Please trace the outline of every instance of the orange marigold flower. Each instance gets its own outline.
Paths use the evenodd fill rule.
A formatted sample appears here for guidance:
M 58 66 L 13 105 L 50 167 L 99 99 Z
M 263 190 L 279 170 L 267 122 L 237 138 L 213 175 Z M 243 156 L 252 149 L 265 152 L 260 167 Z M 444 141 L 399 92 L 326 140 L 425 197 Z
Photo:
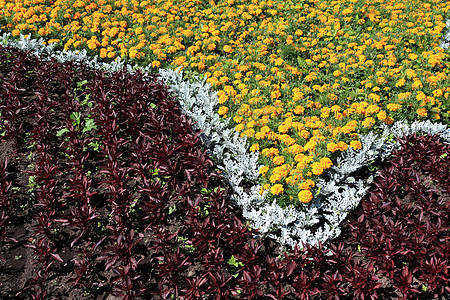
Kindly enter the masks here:
M 362 149 L 362 145 L 360 141 L 352 140 L 350 143 L 350 147 L 354 149 L 355 150 Z
M 271 183 L 275 183 L 281 180 L 282 176 L 279 174 L 273 174 L 269 177 L 271 178 L 269 179 Z
M 263 176 L 265 176 L 268 171 L 270 167 L 268 166 L 262 166 L 259 171 L 259 173 Z
M 391 111 L 396 111 L 400 108 L 400 104 L 394 103 L 391 103 L 387 104 L 387 109 Z
M 303 190 L 298 193 L 298 197 L 300 201 L 300 202 L 305 203 L 309 203 L 312 199 L 313 197 L 311 191 L 307 190 Z
M 332 142 L 331 142 L 327 144 L 327 150 L 331 152 L 334 152 L 338 150 L 339 149 L 336 143 Z
M 274 195 L 278 195 L 283 193 L 284 190 L 282 185 L 280 184 L 276 184 L 270 188 L 270 192 Z
M 321 157 L 320 164 L 322 165 L 323 169 L 329 169 L 333 164 L 330 158 L 326 157 L 322 158 Z
M 250 151 L 252 152 L 255 152 L 259 150 L 259 144 L 254 144 L 250 147 Z
M 391 117 L 387 117 L 384 121 L 385 124 L 389 125 L 393 124 L 393 120 L 394 121 Z
M 302 114 L 305 110 L 306 109 L 302 106 L 297 106 L 296 108 L 295 106 L 294 113 L 297 114 Z
M 379 120 L 384 121 L 387 117 L 387 115 L 385 111 L 380 111 L 377 115 L 377 117 Z
M 312 173 L 315 175 L 321 175 L 323 172 L 323 167 L 321 163 L 319 162 L 315 162 L 311 165 L 312 171 Z
M 421 108 L 417 110 L 417 114 L 421 117 L 423 117 L 427 116 L 427 110 L 425 108 Z
M 348 146 L 345 142 L 341 141 L 340 140 L 337 144 L 339 150 L 343 151 L 347 150 Z
M 224 115 L 227 114 L 228 110 L 228 107 L 224 106 L 221 106 L 218 111 L 219 116 L 220 115 Z
M 363 126 L 367 128 L 368 128 L 372 127 L 375 123 L 375 119 L 371 117 L 367 117 L 369 118 L 365 118 L 365 119 L 362 123 Z
M 227 53 L 231 53 L 233 50 L 231 46 L 230 45 L 226 45 L 223 47 L 223 51 Z
M 275 156 L 273 159 L 273 163 L 276 165 L 280 165 L 284 164 L 285 158 L 282 156 Z

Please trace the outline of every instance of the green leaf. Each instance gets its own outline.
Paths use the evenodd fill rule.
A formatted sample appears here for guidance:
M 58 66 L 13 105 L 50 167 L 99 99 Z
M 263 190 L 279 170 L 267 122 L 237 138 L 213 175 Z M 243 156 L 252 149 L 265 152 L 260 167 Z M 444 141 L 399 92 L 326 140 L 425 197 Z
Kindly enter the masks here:
M 82 80 L 84 81 L 77 82 L 77 87 L 79 88 L 86 84 L 87 84 L 88 81 L 86 80 Z
M 73 125 L 76 126 L 80 126 L 81 120 L 81 113 L 79 112 L 73 112 L 72 114 L 71 112 L 70 119 L 74 120 Z
M 174 212 L 176 211 L 176 206 L 174 203 L 174 205 L 169 207 L 169 215 L 170 215 Z
M 69 129 L 65 128 L 62 129 L 58 131 L 57 130 L 56 136 L 59 137 L 63 135 L 68 132 L 69 132 Z
M 82 131 L 82 133 L 84 133 L 88 131 L 90 131 L 94 129 L 97 129 L 97 127 L 93 120 L 94 119 L 87 118 L 85 122 L 85 126 Z
M 233 266 L 236 266 L 236 261 L 234 255 L 230 256 L 232 257 L 226 262 L 229 264 Z

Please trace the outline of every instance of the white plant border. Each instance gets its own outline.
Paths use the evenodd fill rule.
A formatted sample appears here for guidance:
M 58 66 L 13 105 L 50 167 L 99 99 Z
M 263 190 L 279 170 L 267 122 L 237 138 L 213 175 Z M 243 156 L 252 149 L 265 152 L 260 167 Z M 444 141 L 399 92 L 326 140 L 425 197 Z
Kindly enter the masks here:
M 390 126 L 385 125 L 381 127 L 383 133 L 379 135 L 371 133 L 359 137 L 363 146 L 360 151 L 354 151 L 350 148 L 342 153 L 337 162 L 328 173 L 331 179 L 327 181 L 321 180 L 317 183 L 318 191 L 311 202 L 305 206 L 305 211 L 300 211 L 291 206 L 284 209 L 274 202 L 269 204 L 265 199 L 266 194 L 260 195 L 260 186 L 256 184 L 249 191 L 245 191 L 241 185 L 245 181 L 254 183 L 259 177 L 258 153 L 249 153 L 246 148 L 246 138 L 239 137 L 239 133 L 225 124 L 216 113 L 218 102 L 217 93 L 211 90 L 210 84 L 206 83 L 206 78 L 192 83 L 183 80 L 183 74 L 177 70 L 159 69 L 160 79 L 176 94 L 184 113 L 195 121 L 194 128 L 202 131 L 202 140 L 214 156 L 233 190 L 232 200 L 243 210 L 243 215 L 251 224 L 252 228 L 259 229 L 259 235 L 271 237 L 285 246 L 293 247 L 297 244 L 308 243 L 312 245 L 323 244 L 340 236 L 340 225 L 366 194 L 372 178 L 356 180 L 352 175 L 372 161 L 387 158 L 398 145 L 393 138 L 416 133 L 438 134 L 445 142 L 450 144 L 450 130 L 447 125 L 428 121 L 422 122 L 415 122 L 410 125 L 400 121 Z M 54 45 L 43 45 L 44 39 L 37 40 L 20 36 L 18 40 L 9 39 L 10 33 L 4 33 L 0 38 L 0 43 L 23 50 L 32 50 L 33 55 L 53 57 L 60 62 L 72 60 L 81 61 L 91 67 L 111 72 L 119 71 L 124 69 L 131 73 L 139 69 L 144 72 L 151 73 L 151 68 L 128 65 L 119 59 L 109 64 L 97 61 L 97 57 L 89 57 L 85 51 L 54 51 Z M 450 20 L 447 20 L 448 32 L 443 38 L 441 47 L 446 48 L 450 46 Z M 314 230 L 310 229 L 320 222 L 325 224 Z

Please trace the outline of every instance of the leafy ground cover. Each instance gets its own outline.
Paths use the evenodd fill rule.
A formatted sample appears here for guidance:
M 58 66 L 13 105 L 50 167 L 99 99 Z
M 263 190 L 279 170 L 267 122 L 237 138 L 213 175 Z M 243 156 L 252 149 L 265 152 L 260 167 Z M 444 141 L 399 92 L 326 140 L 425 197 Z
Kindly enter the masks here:
M 270 299 L 385 298 L 443 299 L 450 292 L 448 268 L 450 248 L 449 223 L 449 146 L 434 136 L 409 136 L 401 141 L 402 146 L 378 172 L 369 196 L 344 226 L 341 238 L 325 247 L 305 245 L 286 252 L 273 240 L 253 237 L 254 233 L 242 220 L 241 212 L 233 206 L 228 196 L 229 188 L 223 181 L 214 162 L 200 142 L 198 136 L 166 87 L 149 74 L 118 72 L 111 74 L 89 68 L 78 62 L 45 61 L 19 50 L 1 47 L 0 71 L 2 79 L 0 109 L 2 119 L 0 151 L 0 176 L 1 268 L 0 297 L 20 299 L 112 299 L 116 296 L 120 299 Z

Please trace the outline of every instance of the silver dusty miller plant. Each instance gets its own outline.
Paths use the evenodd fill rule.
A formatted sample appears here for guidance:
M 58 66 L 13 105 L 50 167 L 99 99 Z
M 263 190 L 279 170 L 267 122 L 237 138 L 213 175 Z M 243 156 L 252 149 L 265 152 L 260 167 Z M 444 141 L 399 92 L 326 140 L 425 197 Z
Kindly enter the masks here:
M 202 130 L 201 139 L 208 147 L 218 163 L 234 192 L 232 199 L 243 211 L 243 215 L 251 224 L 253 228 L 259 228 L 259 235 L 272 237 L 286 247 L 293 247 L 297 244 L 308 243 L 314 245 L 327 242 L 338 237 L 340 233 L 340 225 L 366 194 L 372 178 L 357 178 L 354 174 L 371 162 L 387 158 L 394 149 L 399 146 L 395 141 L 397 137 L 411 134 L 415 132 L 440 135 L 445 143 L 450 143 L 450 130 L 446 125 L 429 122 L 415 122 L 410 125 L 404 122 L 397 122 L 390 126 L 383 124 L 381 134 L 370 133 L 359 137 L 363 146 L 360 151 L 355 151 L 350 148 L 341 154 L 336 163 L 328 172 L 329 181 L 321 180 L 317 183 L 318 191 L 311 202 L 301 211 L 291 206 L 282 209 L 276 202 L 267 203 L 266 194 L 260 195 L 260 186 L 256 183 L 259 177 L 258 153 L 248 153 L 246 146 L 246 139 L 239 137 L 239 133 L 230 127 L 215 113 L 218 102 L 217 95 L 206 82 L 206 78 L 192 83 L 183 80 L 183 72 L 161 69 L 159 72 L 160 78 L 176 94 L 184 113 L 195 121 L 196 129 Z M 54 45 L 42 45 L 43 39 L 35 40 L 21 36 L 17 41 L 9 39 L 10 33 L 0 35 L 0 41 L 5 45 L 26 50 L 33 49 L 33 54 L 44 57 L 53 57 L 61 62 L 72 60 L 82 61 L 92 67 L 112 72 L 124 69 L 131 73 L 139 69 L 150 74 L 151 67 L 143 68 L 126 64 L 119 59 L 111 64 L 98 62 L 97 57 L 91 58 L 83 51 L 54 51 Z M 450 46 L 450 20 L 447 21 L 448 33 L 444 35 L 441 45 L 442 48 Z

